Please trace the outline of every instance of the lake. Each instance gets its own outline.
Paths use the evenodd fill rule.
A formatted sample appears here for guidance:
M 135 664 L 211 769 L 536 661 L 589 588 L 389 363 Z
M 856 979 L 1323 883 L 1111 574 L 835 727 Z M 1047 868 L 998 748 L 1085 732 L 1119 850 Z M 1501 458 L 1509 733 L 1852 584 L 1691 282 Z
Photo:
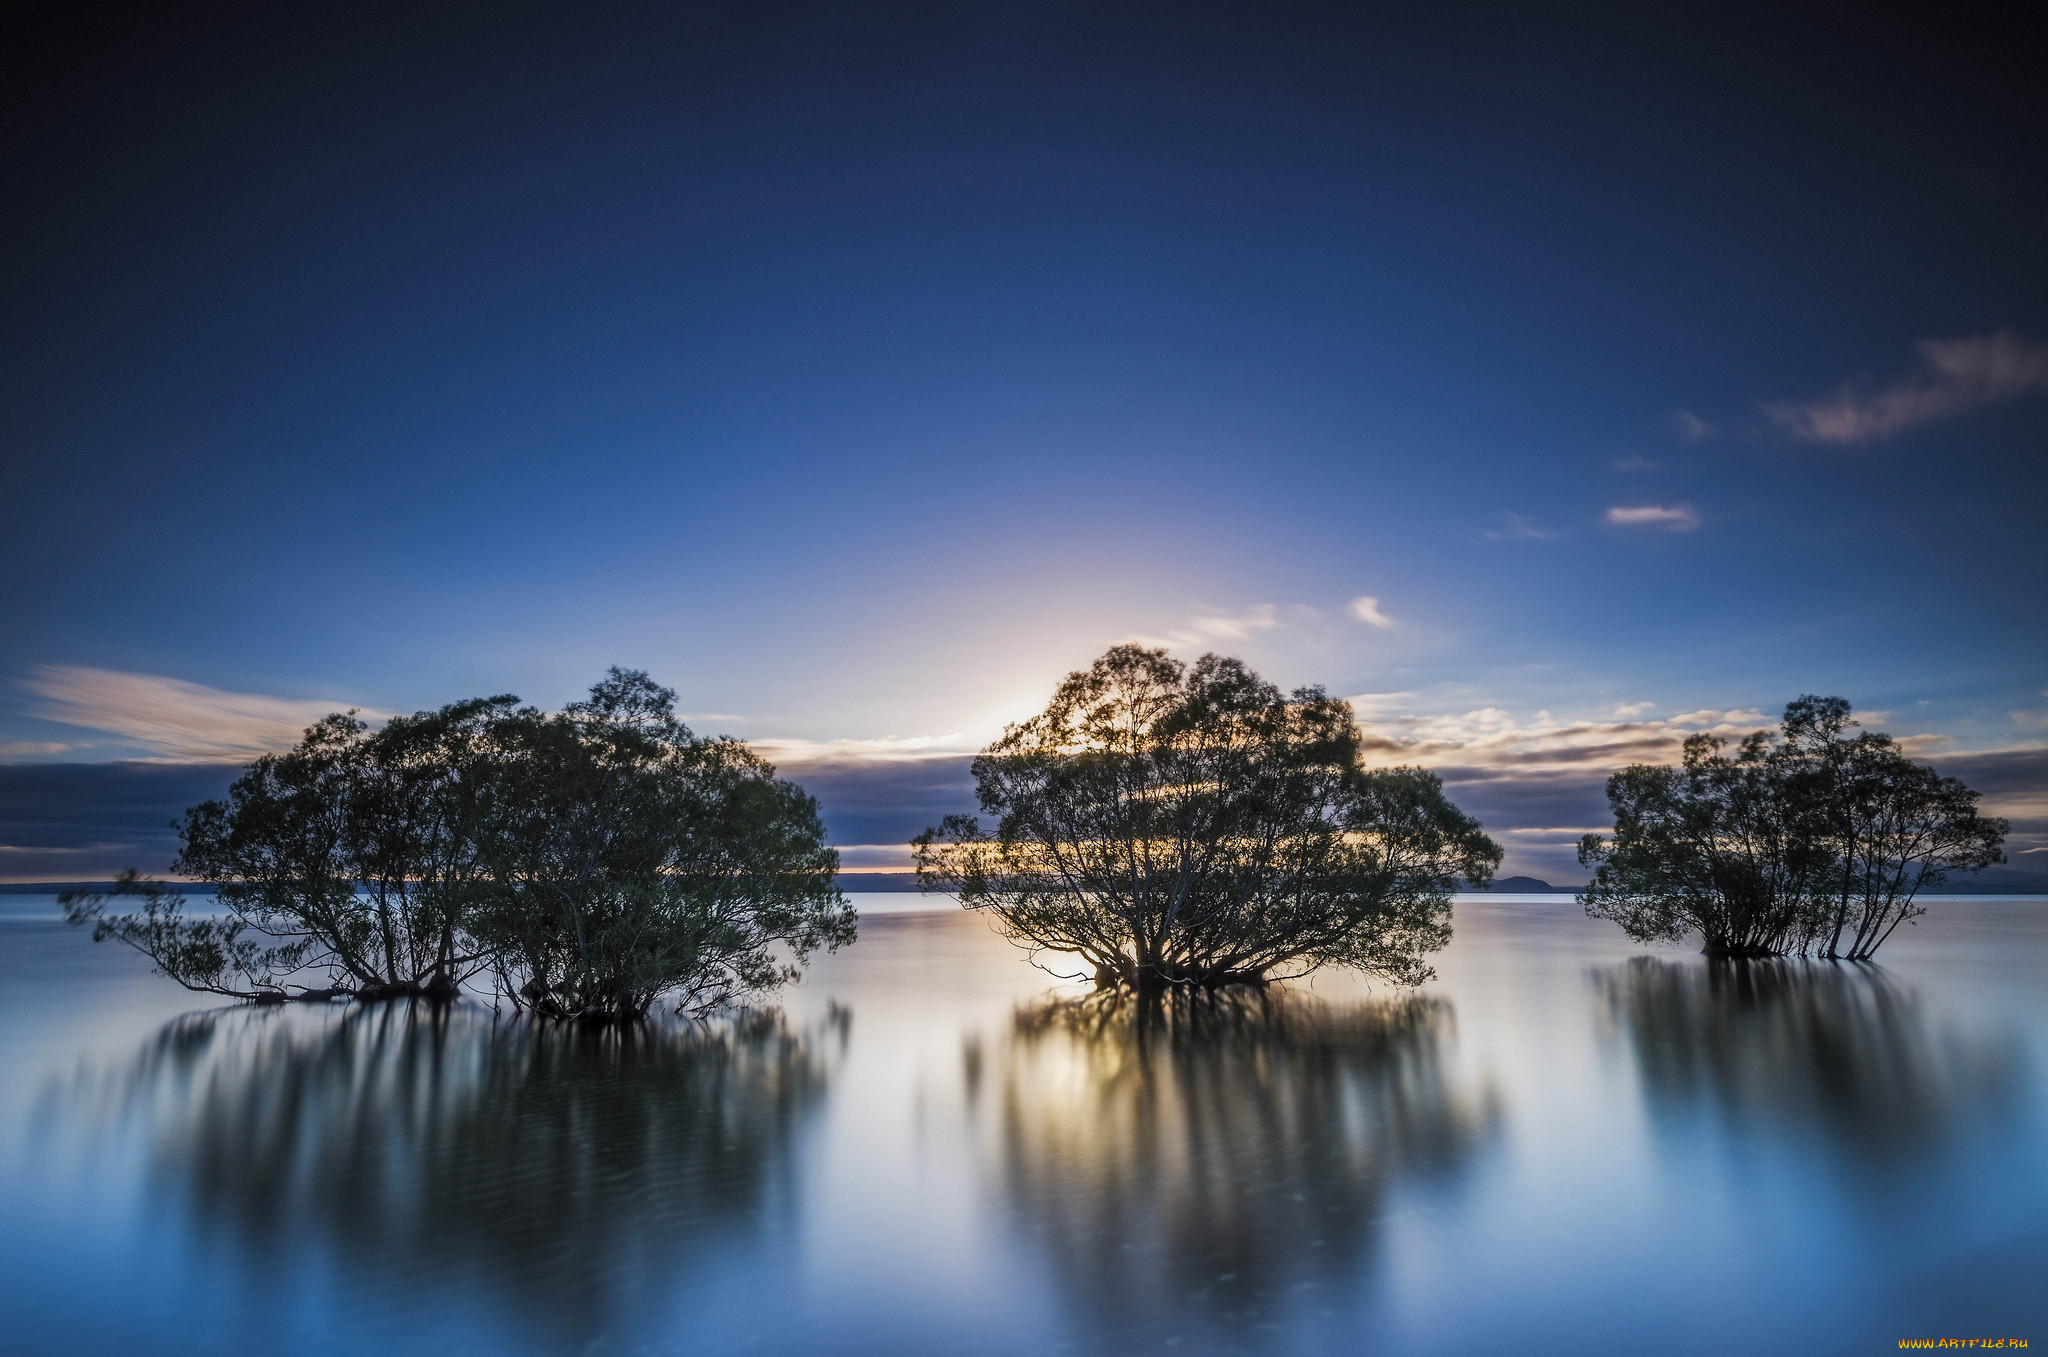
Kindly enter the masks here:
M 1187 1005 L 1105 1004 L 1033 967 L 979 918 L 911 897 L 866 896 L 859 944 L 821 962 L 768 1013 L 712 1031 L 667 1028 L 633 1038 L 538 1032 L 485 1006 L 222 1008 L 149 974 L 145 961 L 55 923 L 48 900 L 7 899 L 0 941 L 0 1348 L 49 1353 L 1700 1353 L 1878 1353 L 1912 1337 L 2048 1337 L 2048 900 L 1988 897 L 1939 900 L 1870 967 L 1795 962 L 1714 967 L 1690 952 L 1639 948 L 1562 896 L 1460 898 L 1439 981 L 1401 993 L 1345 976 Z

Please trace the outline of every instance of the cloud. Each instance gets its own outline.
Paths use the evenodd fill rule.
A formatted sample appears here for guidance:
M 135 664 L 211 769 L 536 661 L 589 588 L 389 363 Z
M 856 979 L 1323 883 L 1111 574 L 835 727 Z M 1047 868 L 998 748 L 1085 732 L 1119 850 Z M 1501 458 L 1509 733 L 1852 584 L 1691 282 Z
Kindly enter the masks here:
M 1275 607 L 1270 604 L 1261 604 L 1245 614 L 1235 616 L 1218 613 L 1205 614 L 1196 617 L 1180 631 L 1172 634 L 1203 642 L 1249 639 L 1253 632 L 1271 629 L 1279 625 Z
M 2009 819 L 2012 831 L 2005 847 L 2008 857 L 2048 850 L 2048 748 L 2036 743 L 2003 750 L 1938 752 L 1922 756 L 1942 774 L 1956 777 L 1982 794 L 1982 810 Z
M 2041 728 L 2048 727 L 2048 709 L 2020 709 L 2011 711 L 2007 714 L 2015 723 L 2028 728 Z M 2044 690 L 2044 696 L 2048 696 L 2048 690 Z
M 1651 703 L 1624 704 L 1610 718 L 1559 719 L 1544 711 L 1523 719 L 1495 706 L 1450 713 L 1391 715 L 1401 694 L 1365 694 L 1354 698 L 1364 755 L 1371 766 L 1420 765 L 1439 774 L 1456 804 L 1476 816 L 1509 851 L 1506 874 L 1525 873 L 1558 883 L 1584 879 L 1574 855 L 1579 835 L 1612 829 L 1603 787 L 1608 775 L 1631 763 L 1670 764 L 1679 761 L 1686 736 L 1708 732 L 1731 742 L 1777 721 L 1757 708 L 1701 709 L 1664 718 L 1638 719 Z M 1982 792 L 1984 810 L 2012 821 L 2008 855 L 2048 849 L 2048 746 L 2034 744 L 2000 750 L 1956 751 L 1953 739 L 1936 733 L 1898 736 L 1903 751 Z M 1884 717 L 1873 710 L 1858 715 L 1873 724 Z
M 1523 720 L 1498 707 L 1480 707 L 1460 713 L 1390 716 L 1385 694 L 1356 697 L 1363 752 L 1370 766 L 1421 765 L 1438 773 L 1455 803 L 1478 818 L 1509 852 L 1502 874 L 1528 874 L 1558 884 L 1583 881 L 1585 872 L 1576 862 L 1576 845 L 1582 834 L 1612 829 L 1603 787 L 1609 774 L 1631 763 L 1675 763 L 1687 736 L 1708 731 L 1731 741 L 1772 723 L 1754 709 L 1702 710 L 1662 719 L 1630 719 L 1652 704 L 1627 704 L 1610 719 L 1558 720 L 1545 711 Z
M 2048 392 L 2048 347 L 2031 345 L 2004 331 L 1985 337 L 1921 341 L 1917 346 L 1922 359 L 1920 371 L 1873 393 L 1852 382 L 1817 400 L 1766 402 L 1764 412 L 1778 426 L 1803 441 L 1839 445 L 1859 445 L 1890 437 L 1918 425 L 1952 417 L 2034 393 Z
M 0 880 L 105 879 L 130 866 L 152 873 L 166 872 L 178 848 L 172 825 L 190 805 L 223 795 L 240 770 L 239 765 L 117 761 L 93 763 L 0 764 Z
M 1582 834 L 1612 829 L 1603 787 L 1609 774 L 1631 763 L 1674 763 L 1680 758 L 1685 737 L 1705 730 L 1731 740 L 1770 723 L 1754 710 L 1698 711 L 1663 719 L 1633 719 L 1651 704 L 1624 705 L 1613 719 L 1561 720 L 1543 711 L 1523 720 L 1498 707 L 1482 707 L 1458 713 L 1388 717 L 1386 704 L 1356 702 L 1364 755 L 1371 766 L 1421 765 L 1441 776 L 1454 802 L 1481 821 L 1509 852 L 1502 874 L 1528 874 L 1558 884 L 1582 881 L 1585 874 L 1576 861 L 1576 845 Z
M 1456 768 L 1462 778 L 1490 777 L 1503 770 L 1519 774 L 1598 771 L 1601 775 L 1632 762 L 1674 762 L 1687 735 L 1705 732 L 1732 739 L 1773 723 L 1756 709 L 1701 710 L 1661 719 L 1558 720 L 1545 711 L 1521 721 L 1502 708 L 1484 707 L 1462 713 L 1402 716 L 1390 719 L 1359 720 L 1366 756 L 1375 764 L 1417 763 L 1437 769 Z M 1635 704 L 1623 712 L 1644 709 L 1651 704 Z
M 1713 425 L 1689 411 L 1681 408 L 1673 411 L 1674 420 L 1681 434 L 1690 441 L 1701 441 L 1713 435 L 1717 431 Z
M 1610 459 L 1610 465 L 1613 470 L 1624 473 L 1634 473 L 1656 469 L 1662 464 L 1638 454 L 1632 453 Z
M 1348 609 L 1352 616 L 1363 623 L 1379 628 L 1390 628 L 1396 625 L 1396 619 L 1391 618 L 1381 611 L 1378 598 L 1371 596 L 1357 596 L 1350 601 Z
M 1553 540 L 1558 536 L 1555 531 L 1541 527 L 1534 519 L 1511 511 L 1507 511 L 1502 514 L 1505 526 L 1498 530 L 1486 530 L 1485 537 L 1496 540 Z
M 1670 506 L 1610 507 L 1604 516 L 1607 523 L 1619 526 L 1652 526 L 1675 532 L 1691 531 L 1701 525 L 1698 513 L 1688 505 Z
M 146 750 L 162 758 L 187 762 L 243 761 L 296 744 L 306 727 L 335 711 L 348 710 L 353 704 L 335 700 L 304 700 L 228 692 L 176 679 L 77 666 L 37 666 L 21 685 L 42 700 L 30 710 L 35 717 L 112 734 L 122 744 Z
M 1494 706 L 1436 715 L 1400 715 L 1420 694 L 1390 692 L 1354 695 L 1365 752 L 1372 765 L 1421 764 L 1439 773 L 1458 806 L 1477 816 L 1510 853 L 1505 872 L 1537 875 L 1555 884 L 1583 880 L 1574 852 L 1580 835 L 1610 828 L 1603 783 L 1611 772 L 1630 762 L 1676 762 L 1685 736 L 1704 730 L 1732 738 L 1773 723 L 1755 708 L 1703 709 L 1661 719 L 1630 719 L 1632 703 L 1609 719 L 1559 720 L 1542 711 L 1524 720 Z M 126 865 L 163 872 L 177 849 L 170 822 L 199 800 L 220 796 L 241 769 L 234 763 L 132 762 L 0 764 L 0 880 L 104 879 Z M 938 752 L 947 736 L 883 740 L 753 742 L 819 800 L 827 831 L 849 869 L 908 870 L 907 840 L 946 815 L 977 810 L 968 754 Z M 1985 810 L 2014 820 L 2009 855 L 2048 851 L 2048 746 L 1918 755 L 1984 793 Z
M 842 867 L 909 871 L 912 864 L 907 841 L 952 813 L 975 814 L 977 805 L 969 755 L 957 753 L 924 757 L 850 759 L 834 758 L 808 764 L 777 758 L 778 774 L 796 781 L 818 799 L 829 841 L 840 847 Z M 768 742 L 753 742 L 763 753 Z
M 866 844 L 851 844 L 843 843 L 835 845 L 841 873 L 859 874 L 873 872 L 906 873 L 915 870 L 914 856 L 906 841 L 890 843 Z
M 1161 635 L 1138 633 L 1128 638 L 1136 643 L 1170 649 L 1207 649 L 1219 643 L 1240 642 L 1251 639 L 1256 633 L 1273 630 L 1282 625 L 1279 608 L 1271 604 L 1259 604 L 1245 612 L 1233 614 L 1211 609 L 1204 611 L 1180 626 Z M 1297 605 L 1289 609 L 1296 621 L 1317 616 L 1313 610 Z
M 1361 719 L 1373 719 L 1394 714 L 1402 707 L 1414 705 L 1419 695 L 1416 691 L 1353 694 L 1345 699 Z
M 940 736 L 888 737 L 865 739 L 841 739 L 822 741 L 794 738 L 758 738 L 747 741 L 750 748 L 775 763 L 806 766 L 823 764 L 904 762 L 964 756 L 976 752 L 958 732 Z

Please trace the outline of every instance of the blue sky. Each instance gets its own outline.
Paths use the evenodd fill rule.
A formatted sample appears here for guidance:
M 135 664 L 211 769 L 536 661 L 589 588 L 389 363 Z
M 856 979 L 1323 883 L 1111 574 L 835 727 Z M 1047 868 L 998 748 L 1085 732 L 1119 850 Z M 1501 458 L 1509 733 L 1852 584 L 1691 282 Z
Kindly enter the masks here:
M 16 110 L 0 161 L 0 291 L 11 318 L 0 382 L 0 877 L 72 876 L 144 843 L 81 805 L 63 835 L 13 807 L 50 804 L 52 778 L 195 778 L 335 704 L 388 713 L 499 690 L 556 705 L 620 662 L 674 685 L 700 728 L 748 737 L 818 784 L 850 862 L 899 865 L 898 832 L 960 789 L 959 758 L 1042 701 L 1060 674 L 1125 638 L 1240 654 L 1275 680 L 1356 696 L 1380 757 L 1439 765 L 1507 838 L 1510 868 L 1574 880 L 1564 843 L 1598 813 L 1598 777 L 1697 728 L 1741 728 L 1801 692 L 1842 693 L 1937 761 L 1979 771 L 2031 836 L 2048 722 L 2040 516 L 2048 413 L 2048 175 L 2038 99 L 1952 50 L 1784 6 L 1664 19 L 1591 8 L 1530 18 L 1448 6 L 1402 20 L 1339 9 L 945 4 L 913 8 L 436 6 L 315 16 L 258 4 L 65 72 Z

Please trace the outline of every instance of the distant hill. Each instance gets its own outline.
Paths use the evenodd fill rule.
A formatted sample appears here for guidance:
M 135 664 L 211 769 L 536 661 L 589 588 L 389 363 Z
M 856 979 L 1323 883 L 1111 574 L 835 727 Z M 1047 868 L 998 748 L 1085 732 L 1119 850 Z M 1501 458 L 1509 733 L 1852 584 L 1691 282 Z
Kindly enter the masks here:
M 1581 887 L 1573 885 L 1555 886 L 1538 878 L 1517 875 L 1494 879 L 1489 888 L 1492 892 L 1514 894 L 1565 893 L 1574 893 Z

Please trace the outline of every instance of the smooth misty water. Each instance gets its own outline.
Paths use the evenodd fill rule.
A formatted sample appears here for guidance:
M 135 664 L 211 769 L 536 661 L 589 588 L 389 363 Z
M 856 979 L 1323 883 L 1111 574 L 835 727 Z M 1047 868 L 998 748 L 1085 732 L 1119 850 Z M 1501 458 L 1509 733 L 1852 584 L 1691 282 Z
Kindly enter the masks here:
M 1439 982 L 1403 995 L 1333 976 L 1283 994 L 1153 1013 L 1074 1001 L 970 915 L 881 911 L 915 902 L 864 895 L 862 939 L 787 994 L 782 1013 L 715 1036 L 677 1032 L 629 1044 L 538 1034 L 474 1006 L 435 1018 L 403 1008 L 213 1009 L 15 898 L 0 925 L 0 1349 L 51 1353 L 692 1353 L 1527 1352 L 1836 1353 L 1894 1351 L 1900 1337 L 2048 1337 L 2048 901 L 1952 899 L 1886 949 L 1882 969 L 1792 963 L 1715 971 L 1693 954 L 1638 950 L 1562 896 L 1462 900 Z

